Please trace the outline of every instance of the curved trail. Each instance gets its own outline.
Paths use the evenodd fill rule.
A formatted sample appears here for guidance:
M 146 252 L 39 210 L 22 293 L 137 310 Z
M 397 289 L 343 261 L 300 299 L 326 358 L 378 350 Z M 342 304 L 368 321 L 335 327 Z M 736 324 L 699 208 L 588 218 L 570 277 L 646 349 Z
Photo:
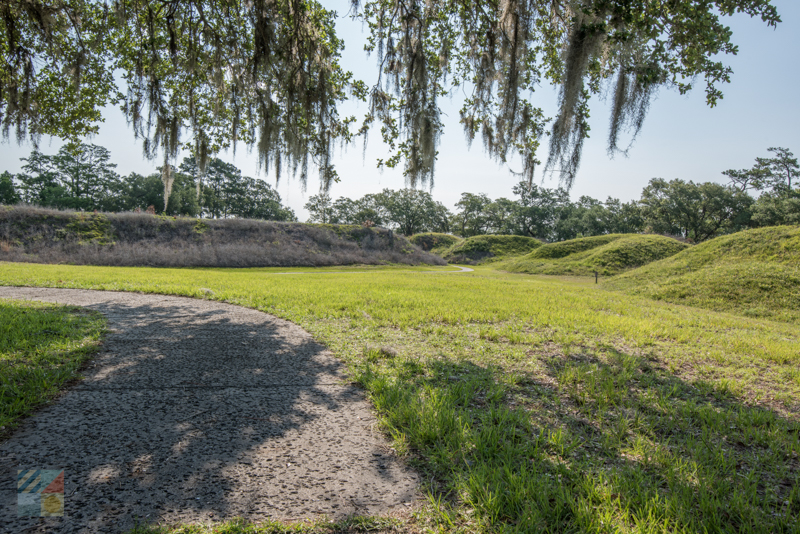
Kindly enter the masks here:
M 169 296 L 68 289 L 0 287 L 0 297 L 38 300 L 84 306 L 101 312 L 108 318 L 110 332 L 82 381 L 54 403 L 27 419 L 0 448 L 0 524 L 14 532 L 119 532 L 133 527 L 136 522 L 209 522 L 240 516 L 255 522 L 270 518 L 337 517 L 405 510 L 416 494 L 418 477 L 394 457 L 382 435 L 374 428 L 375 420 L 362 393 L 345 380 L 342 364 L 298 326 L 258 311 L 217 302 Z M 18 518 L 16 507 L 16 469 L 65 469 L 65 518 Z

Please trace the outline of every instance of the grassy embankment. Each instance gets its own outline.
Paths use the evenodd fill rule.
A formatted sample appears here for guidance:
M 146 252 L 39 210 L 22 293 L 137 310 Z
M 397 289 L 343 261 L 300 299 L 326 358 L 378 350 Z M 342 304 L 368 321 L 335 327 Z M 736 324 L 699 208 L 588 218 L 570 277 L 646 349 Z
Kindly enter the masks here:
M 398 271 L 282 276 L 260 269 L 235 270 L 123 268 L 2 264 L 0 283 L 139 291 L 213 298 L 263 310 L 300 324 L 348 363 L 353 379 L 365 387 L 396 450 L 423 473 L 429 498 L 428 510 L 401 528 L 408 531 L 430 527 L 452 532 L 797 532 L 800 528 L 800 370 L 800 329 L 796 324 L 765 321 L 662 303 L 644 298 L 596 289 L 592 284 L 499 273 L 483 267 L 466 274 L 424 274 Z
M 542 246 L 542 242 L 531 237 L 511 235 L 482 235 L 470 237 L 455 244 L 440 254 L 451 263 L 466 263 L 473 264 L 499 261 L 511 257 L 525 255 Z
M 20 419 L 54 397 L 64 385 L 77 378 L 82 363 L 96 351 L 106 323 L 102 315 L 82 308 L 0 299 L 0 438 L 6 436 L 17 424 Z
M 289 223 L 243 219 L 202 219 L 151 215 L 144 213 L 85 213 L 24 206 L 0 206 L 0 261 L 121 266 L 187 267 L 335 266 L 357 264 L 444 265 L 443 260 L 414 246 L 402 236 L 385 229 L 346 225 Z
M 611 276 L 676 254 L 690 246 L 673 239 L 656 235 L 616 234 L 605 235 L 576 239 L 543 245 L 525 256 L 508 260 L 497 267 L 506 271 L 532 274 L 586 276 L 591 275 L 596 271 L 602 276 Z
M 449 234 L 430 232 L 411 235 L 408 239 L 411 243 L 419 247 L 424 251 L 428 251 L 441 256 L 449 249 L 453 246 L 463 241 L 463 238 Z
M 800 226 L 782 226 L 745 231 L 719 237 L 695 246 L 669 258 L 625 274 L 608 282 L 607 288 L 653 299 L 753 317 L 800 323 Z

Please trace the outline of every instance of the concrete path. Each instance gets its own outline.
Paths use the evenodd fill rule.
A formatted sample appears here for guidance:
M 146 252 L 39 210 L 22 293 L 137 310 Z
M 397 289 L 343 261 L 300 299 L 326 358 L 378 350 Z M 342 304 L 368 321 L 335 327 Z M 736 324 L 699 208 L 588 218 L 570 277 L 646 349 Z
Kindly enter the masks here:
M 0 297 L 30 299 L 84 306 L 104 313 L 112 330 L 81 383 L 29 419 L 0 447 L 0 532 L 121 532 L 141 522 L 209 522 L 240 516 L 252 521 L 358 514 L 379 514 L 406 509 L 416 494 L 417 476 L 395 458 L 375 426 L 376 422 L 361 391 L 346 382 L 341 364 L 298 326 L 257 311 L 217 302 L 155 295 L 63 289 L 0 287 Z M 17 518 L 16 497 L 17 469 L 65 469 L 65 518 Z

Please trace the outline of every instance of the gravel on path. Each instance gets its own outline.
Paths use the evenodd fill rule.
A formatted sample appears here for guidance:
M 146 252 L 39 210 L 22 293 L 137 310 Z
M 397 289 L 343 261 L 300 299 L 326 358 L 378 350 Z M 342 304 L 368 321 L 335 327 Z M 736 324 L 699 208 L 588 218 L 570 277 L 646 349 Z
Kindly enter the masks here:
M 342 364 L 300 327 L 261 312 L 218 302 L 157 295 L 65 289 L 0 287 L 0 297 L 37 300 L 83 306 L 102 312 L 108 318 L 110 331 L 100 351 L 84 372 L 84 379 L 53 403 L 26 420 L 0 447 L 0 532 L 123 532 L 139 523 L 212 522 L 238 517 L 256 522 L 268 519 L 339 518 L 354 514 L 381 514 L 405 509 L 417 495 L 418 476 L 395 457 L 375 425 L 376 421 L 362 392 L 347 382 Z M 64 518 L 17 518 L 16 474 L 19 469 L 64 469 Z

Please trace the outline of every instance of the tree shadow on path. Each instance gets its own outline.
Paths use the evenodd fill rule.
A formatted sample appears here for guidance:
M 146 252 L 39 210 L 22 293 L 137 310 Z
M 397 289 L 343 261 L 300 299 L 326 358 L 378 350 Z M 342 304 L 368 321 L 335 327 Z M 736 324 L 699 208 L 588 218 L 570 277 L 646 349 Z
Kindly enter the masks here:
M 28 420 L 0 448 L 0 488 L 4 503 L 1 523 L 14 526 L 13 531 L 71 532 L 121 531 L 137 523 L 216 520 L 239 516 L 252 520 L 314 516 L 339 517 L 355 513 L 377 513 L 413 499 L 416 478 L 389 454 L 380 436 L 372 433 L 372 416 L 360 390 L 345 382 L 341 364 L 299 327 L 255 311 L 207 301 L 115 293 L 83 292 L 76 303 L 67 290 L 47 298 L 85 305 L 107 314 L 112 331 L 84 380 L 55 403 Z M 65 469 L 65 518 L 16 518 L 15 487 L 16 469 Z

